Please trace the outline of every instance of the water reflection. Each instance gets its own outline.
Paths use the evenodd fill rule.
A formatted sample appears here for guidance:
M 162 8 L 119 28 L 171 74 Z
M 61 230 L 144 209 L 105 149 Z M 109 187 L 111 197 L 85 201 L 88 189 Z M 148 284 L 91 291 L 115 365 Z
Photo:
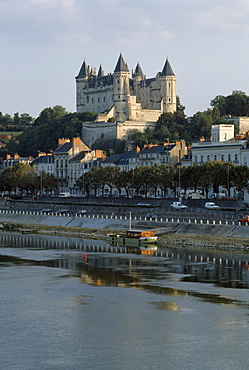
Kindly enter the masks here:
M 0 266 L 6 266 L 10 264 L 23 264 L 42 265 L 50 267 L 58 267 L 71 270 L 72 274 L 79 277 L 85 283 L 101 286 L 131 286 L 141 289 L 142 283 L 148 289 L 160 293 L 173 295 L 186 294 L 186 291 L 167 287 L 162 287 L 157 283 L 171 279 L 173 274 L 180 274 L 180 281 L 186 283 L 211 283 L 218 287 L 241 288 L 249 288 L 249 255 L 224 252 L 206 251 L 198 249 L 169 247 L 157 248 L 153 256 L 145 256 L 128 253 L 125 247 L 109 247 L 105 241 L 90 239 L 69 238 L 64 236 L 30 235 L 24 235 L 19 233 L 3 232 L 0 236 L 0 248 L 21 248 L 27 250 L 55 250 L 63 251 L 56 259 L 40 260 L 17 258 L 19 257 L 0 255 Z M 148 284 L 153 280 L 158 282 L 153 285 Z M 229 303 L 226 298 L 224 303 Z M 213 299 L 209 296 L 208 300 Z

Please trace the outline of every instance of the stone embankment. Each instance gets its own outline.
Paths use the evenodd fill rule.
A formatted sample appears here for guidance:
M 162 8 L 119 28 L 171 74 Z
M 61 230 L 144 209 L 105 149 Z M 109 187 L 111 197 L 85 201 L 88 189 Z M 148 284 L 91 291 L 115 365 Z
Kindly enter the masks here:
M 8 208 L 2 200 L 2 208 L 0 211 L 0 222 L 3 225 L 11 225 L 15 228 L 33 230 L 37 228 L 38 232 L 62 234 L 67 235 L 77 235 L 81 237 L 95 237 L 100 238 L 105 236 L 107 232 L 114 231 L 124 230 L 129 228 L 130 222 L 128 214 L 131 209 L 127 204 L 113 206 L 107 204 L 101 203 L 97 205 L 93 204 L 89 204 L 89 200 L 84 204 L 76 201 L 64 202 L 63 205 L 57 201 L 53 200 L 53 202 L 16 202 L 13 208 Z M 158 237 L 160 244 L 165 245 L 169 243 L 185 247 L 193 246 L 197 248 L 226 249 L 240 251 L 247 251 L 249 244 L 249 226 L 242 226 L 237 223 L 238 217 L 234 212 L 233 217 L 220 212 L 218 222 L 213 225 L 215 214 L 209 213 L 197 208 L 184 213 L 185 218 L 177 221 L 172 218 L 165 218 L 169 216 L 175 216 L 176 212 L 170 210 L 168 204 L 163 204 L 159 207 L 156 203 L 154 207 L 132 207 L 132 213 L 133 217 L 132 222 L 132 227 L 137 229 L 146 228 L 154 229 Z M 59 216 L 43 215 L 39 213 L 42 208 L 69 208 L 73 210 L 86 207 L 89 212 L 94 210 L 105 211 L 102 215 L 93 214 L 82 217 Z M 144 220 L 145 213 L 153 211 L 160 215 L 156 221 L 148 220 Z M 203 218 L 203 222 L 187 219 L 187 217 L 197 217 L 197 214 Z M 115 216 L 111 217 L 112 211 L 118 209 L 123 211 L 121 216 L 116 213 Z M 211 215 L 211 221 L 207 220 Z

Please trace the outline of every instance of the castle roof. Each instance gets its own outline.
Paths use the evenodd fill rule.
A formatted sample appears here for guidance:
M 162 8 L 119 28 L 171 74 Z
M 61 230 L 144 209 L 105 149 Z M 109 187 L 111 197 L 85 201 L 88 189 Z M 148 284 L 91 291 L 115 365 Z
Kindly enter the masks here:
M 175 75 L 171 66 L 168 60 L 169 59 L 167 59 L 163 68 L 161 75 L 164 76 L 175 76 Z
M 86 77 L 88 74 L 88 67 L 85 61 L 84 59 L 84 61 L 79 72 L 78 76 L 75 78 L 80 77 Z
M 134 76 L 139 76 L 143 77 L 144 75 L 141 67 L 139 63 L 140 62 L 138 62 L 134 72 Z
M 104 76 L 104 71 L 101 65 L 101 63 L 99 69 L 98 73 L 98 77 L 103 76 Z
M 129 72 L 129 71 L 128 67 L 123 58 L 121 52 L 118 60 L 118 61 L 114 70 L 114 72 Z

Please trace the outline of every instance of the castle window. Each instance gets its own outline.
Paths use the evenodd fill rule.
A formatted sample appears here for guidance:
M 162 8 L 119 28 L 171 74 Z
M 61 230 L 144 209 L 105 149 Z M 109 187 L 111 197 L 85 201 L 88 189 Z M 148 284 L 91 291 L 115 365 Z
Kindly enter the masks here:
M 210 159 L 210 156 L 208 154 L 207 156 L 207 161 L 211 160 Z
M 224 161 L 224 155 L 221 155 L 221 161 Z
M 168 100 L 170 103 L 171 100 L 169 96 Z
M 105 102 L 105 97 L 103 97 L 103 101 Z
M 92 98 L 92 103 L 94 103 L 94 98 Z
M 235 161 L 239 160 L 238 159 L 238 155 L 236 153 L 235 155 Z
M 228 157 L 228 161 L 231 161 L 231 155 L 229 153 Z
M 218 160 L 217 159 L 217 155 L 214 155 L 214 161 Z
M 86 97 L 87 103 L 89 103 L 89 96 Z
M 100 98 L 98 96 L 98 103 L 100 103 Z

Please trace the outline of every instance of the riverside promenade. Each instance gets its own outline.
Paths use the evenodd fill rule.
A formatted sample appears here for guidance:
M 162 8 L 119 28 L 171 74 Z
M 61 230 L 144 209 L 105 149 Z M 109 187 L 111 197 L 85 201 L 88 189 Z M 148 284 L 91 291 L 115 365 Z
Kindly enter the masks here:
M 176 218 L 171 218 L 159 217 L 155 219 L 147 219 L 141 216 L 134 216 L 131 221 L 129 216 L 95 215 L 85 215 L 80 217 L 53 215 L 43 215 L 38 211 L 30 210 L 0 209 L 0 223 L 16 224 L 23 225 L 35 225 L 55 227 L 80 228 L 92 229 L 121 230 L 129 229 L 131 223 L 132 229 L 153 229 L 157 235 L 164 234 L 195 235 L 217 237 L 224 237 L 249 239 L 249 226 L 245 225 L 239 225 L 239 223 L 234 221 L 228 221 L 200 220 L 186 219 L 181 221 Z

